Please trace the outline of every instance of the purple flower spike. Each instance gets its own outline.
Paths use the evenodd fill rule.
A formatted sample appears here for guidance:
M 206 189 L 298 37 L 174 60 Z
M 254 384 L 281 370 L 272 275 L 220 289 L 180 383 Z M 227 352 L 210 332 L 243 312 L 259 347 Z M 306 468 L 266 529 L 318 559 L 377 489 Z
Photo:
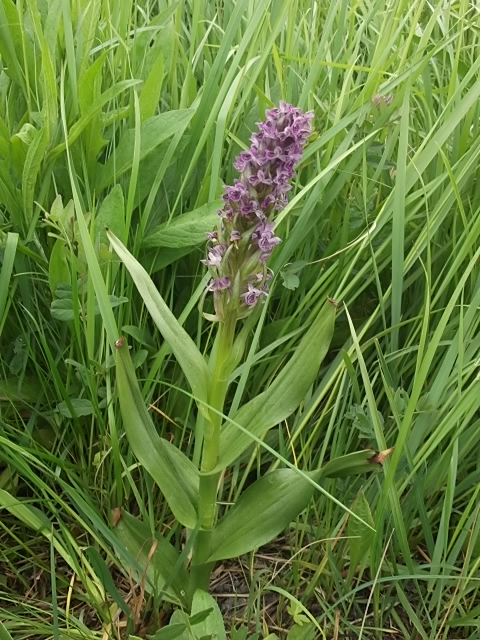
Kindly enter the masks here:
M 273 220 L 276 211 L 282 210 L 288 203 L 287 194 L 291 188 L 290 181 L 295 173 L 295 168 L 302 156 L 305 144 L 312 131 L 313 112 L 305 112 L 281 100 L 279 106 L 266 111 L 264 121 L 258 124 L 258 130 L 251 135 L 249 148 L 238 155 L 233 165 L 241 175 L 224 189 L 223 206 L 218 212 L 220 218 L 216 230 L 207 235 L 210 241 L 206 259 L 201 261 L 208 266 L 213 278 L 207 288 L 214 293 L 214 303 L 217 317 L 222 320 L 227 312 L 236 313 L 238 318 L 246 316 L 261 296 L 265 296 L 268 289 L 266 282 L 272 276 L 264 264 L 281 240 L 274 232 L 275 226 Z M 231 292 L 227 295 L 221 293 L 225 288 Z M 234 250 L 228 250 L 233 244 Z

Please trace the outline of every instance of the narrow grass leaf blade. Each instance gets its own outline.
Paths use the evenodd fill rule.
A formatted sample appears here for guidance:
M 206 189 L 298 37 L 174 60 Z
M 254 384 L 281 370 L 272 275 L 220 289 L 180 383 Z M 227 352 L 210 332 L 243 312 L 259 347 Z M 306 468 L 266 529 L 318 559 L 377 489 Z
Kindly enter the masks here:
M 126 434 L 135 455 L 159 486 L 174 515 L 181 524 L 190 528 L 194 528 L 197 520 L 198 482 L 197 470 L 191 462 L 178 448 L 158 435 L 144 402 L 136 377 L 128 347 L 125 342 L 116 348 L 117 384 L 119 400 Z
M 10 280 L 13 272 L 14 262 L 19 236 L 17 233 L 8 233 L 6 239 L 3 258 L 3 263 L 0 272 L 0 328 L 2 324 L 2 319 L 4 315 L 9 291 Z
M 114 249 L 128 270 L 153 320 L 172 350 L 185 375 L 198 402 L 206 402 L 209 376 L 207 365 L 202 355 L 191 338 L 181 326 L 166 304 L 146 271 L 129 252 L 114 234 L 107 232 L 108 237 Z
M 99 553 L 94 547 L 87 547 L 86 552 L 87 556 L 92 566 L 103 585 L 105 592 L 109 594 L 114 601 L 129 619 L 131 616 L 131 611 L 125 601 L 122 597 L 115 584 L 111 574 L 105 561 Z

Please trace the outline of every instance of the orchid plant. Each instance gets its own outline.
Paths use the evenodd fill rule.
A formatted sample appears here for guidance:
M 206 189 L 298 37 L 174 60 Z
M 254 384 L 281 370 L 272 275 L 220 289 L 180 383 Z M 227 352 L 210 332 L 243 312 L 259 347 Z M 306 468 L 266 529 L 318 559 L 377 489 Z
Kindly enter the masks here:
M 202 453 L 199 468 L 179 449 L 158 435 L 141 395 L 126 341 L 123 337 L 116 342 L 117 388 L 126 434 L 136 457 L 157 483 L 176 520 L 186 528 L 185 547 L 181 554 L 159 533 L 154 537 L 158 564 L 148 554 L 151 535 L 149 526 L 124 511 L 116 524 L 116 533 L 130 559 L 130 566 L 140 576 L 146 573 L 149 588 L 180 607 L 171 619 L 168 637 L 192 638 L 225 636 L 219 611 L 208 592 L 211 573 L 216 562 L 247 553 L 272 540 L 304 510 L 322 478 L 365 472 L 372 469 L 371 451 L 363 451 L 332 460 L 322 468 L 305 472 L 290 464 L 260 477 L 242 493 L 237 502 L 220 517 L 217 506 L 219 481 L 227 469 L 253 444 L 261 444 L 266 433 L 293 414 L 303 401 L 316 376 L 329 347 L 334 328 L 336 305 L 331 299 L 326 300 L 290 358 L 269 386 L 234 412 L 229 413 L 227 394 L 231 373 L 242 359 L 245 342 L 245 320 L 256 321 L 255 310 L 267 301 L 272 273 L 268 265 L 271 254 L 281 241 L 275 226 L 275 213 L 285 207 L 291 180 L 312 130 L 313 112 L 304 112 L 284 102 L 269 110 L 251 138 L 250 147 L 238 155 L 234 165 L 240 175 L 225 191 L 216 229 L 207 233 L 208 244 L 204 261 L 211 275 L 205 294 L 212 294 L 214 313 L 203 315 L 216 323 L 216 337 L 210 354 L 205 358 L 168 308 L 147 273 L 113 234 L 109 233 L 110 242 L 130 273 L 153 319 L 180 365 L 188 382 L 198 410 L 195 438 L 196 449 Z M 163 637 L 160 630 L 155 638 Z

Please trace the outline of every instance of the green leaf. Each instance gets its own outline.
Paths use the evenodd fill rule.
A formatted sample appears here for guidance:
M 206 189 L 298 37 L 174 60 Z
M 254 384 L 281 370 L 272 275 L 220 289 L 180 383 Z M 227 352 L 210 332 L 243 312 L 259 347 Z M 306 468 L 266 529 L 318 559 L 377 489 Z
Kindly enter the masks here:
M 374 460 L 375 452 L 369 449 L 348 454 L 334 459 L 328 462 L 321 470 L 321 476 L 324 478 L 328 477 L 330 478 L 343 477 L 351 475 L 356 475 L 380 470 L 382 465 Z
M 27 222 L 30 222 L 33 214 L 33 196 L 37 179 L 40 169 L 41 164 L 48 142 L 48 132 L 46 127 L 43 127 L 37 131 L 28 149 L 24 165 L 22 176 L 22 200 Z
M 41 534 L 53 544 L 54 548 L 74 571 L 78 571 L 78 559 L 72 555 L 70 546 L 65 547 L 56 535 L 52 523 L 44 513 L 34 506 L 25 501 L 21 501 L 5 490 L 0 489 L 0 508 L 5 508 L 15 517 L 19 519 L 22 523 Z M 97 605 L 101 606 L 98 596 L 101 592 L 95 576 L 95 582 L 86 576 L 86 584 L 88 588 L 90 597 L 96 597 Z M 91 575 L 95 575 L 93 571 L 85 560 L 86 567 Z
M 310 622 L 302 624 L 295 624 L 289 631 L 287 635 L 287 640 L 314 640 L 316 631 L 316 627 Z
M 163 52 L 160 51 L 145 81 L 139 98 L 141 119 L 143 121 L 154 116 L 155 112 L 159 105 L 160 97 L 164 76 L 164 67 Z
M 294 290 L 298 288 L 300 281 L 299 277 L 295 274 L 293 274 L 282 271 L 280 274 L 282 278 L 284 287 L 290 290 Z
M 73 303 L 71 298 L 61 298 L 59 299 L 53 300 L 50 306 L 50 309 L 52 317 L 58 320 L 63 321 L 69 321 L 74 319 Z
M 208 558 L 202 559 L 202 563 L 231 558 L 247 553 L 269 542 L 285 529 L 306 507 L 314 492 L 314 487 L 308 480 L 292 469 L 280 469 L 267 474 L 255 482 L 242 494 L 237 502 L 218 523 L 211 533 Z M 319 480 L 321 471 L 307 474 L 312 480 Z M 253 518 L 251 514 L 261 514 L 261 517 Z
M 242 407 L 222 429 L 219 460 L 215 472 L 220 471 L 234 462 L 252 443 L 248 433 L 239 430 L 235 423 L 239 424 L 258 437 L 262 437 L 267 431 L 287 418 L 299 407 L 314 381 L 320 366 L 328 350 L 333 335 L 336 307 L 333 302 L 327 301 L 310 328 L 302 339 L 290 360 L 279 373 L 269 388 Z
M 221 206 L 222 200 L 216 200 L 200 207 L 192 211 L 176 217 L 170 222 L 164 223 L 153 229 L 150 235 L 146 237 L 143 243 L 143 248 L 155 248 L 162 247 L 175 249 L 176 248 L 192 247 L 206 242 L 206 238 L 205 233 L 213 228 L 218 221 L 218 216 L 216 212 Z
M 182 635 L 187 628 L 187 623 L 176 623 L 170 624 L 156 632 L 154 635 L 148 636 L 149 640 L 173 640 L 178 637 Z
M 157 533 L 153 538 L 149 525 L 122 510 L 121 517 L 114 530 L 115 535 L 136 562 L 138 566 L 125 565 L 125 558 L 120 558 L 128 575 L 133 574 L 136 580 L 140 581 L 146 576 L 145 587 L 148 593 L 159 595 L 162 591 L 164 598 L 177 604 L 187 606 L 188 576 L 183 566 L 178 566 L 179 553 L 163 536 Z
M 169 111 L 153 117 L 142 123 L 140 130 L 140 161 L 144 158 L 159 145 L 173 135 L 187 126 L 195 111 L 191 109 Z M 104 165 L 99 165 L 97 176 L 97 187 L 100 191 L 132 167 L 135 141 L 135 129 L 129 129 L 123 136 L 115 152 Z
M 102 93 L 86 112 L 73 124 L 68 134 L 68 143 L 70 147 L 78 138 L 92 120 L 101 110 L 104 105 L 109 102 L 114 100 L 119 94 L 139 84 L 140 80 L 125 80 L 117 83 Z M 53 148 L 47 156 L 47 160 L 51 160 L 66 149 L 66 143 L 62 142 Z
M 161 248 L 163 250 L 152 250 L 146 251 L 141 254 L 142 263 L 151 274 L 155 273 L 186 256 L 192 252 L 193 248 L 189 247 L 190 248 L 176 249 Z
M 197 470 L 191 462 L 178 448 L 158 435 L 146 407 L 140 390 L 126 342 L 116 348 L 117 382 L 118 395 L 125 431 L 134 454 L 159 486 L 176 519 L 186 527 L 194 529 L 197 521 L 197 511 L 199 479 Z
M 209 374 L 207 365 L 202 355 L 191 338 L 181 326 L 166 304 L 145 270 L 112 233 L 108 232 L 108 237 L 114 249 L 125 265 L 131 276 L 153 320 L 172 350 L 190 385 L 197 402 L 207 402 Z
M 208 609 L 211 610 L 208 616 L 199 622 L 195 622 L 195 636 L 199 638 L 206 636 L 216 640 L 226 640 L 226 634 L 222 615 L 215 599 L 209 594 L 203 590 L 198 589 L 194 592 L 192 604 L 190 622 L 192 624 L 191 620 Z
M 2 622 L 0 622 L 0 640 L 13 640 L 11 635 L 9 633 L 5 626 L 4 626 Z
M 306 266 L 307 262 L 303 260 L 288 264 L 280 273 L 282 278 L 284 287 L 291 290 L 295 290 L 299 286 L 300 280 L 298 274 L 302 269 Z
M 64 283 L 62 282 L 57 285 L 55 294 L 59 297 L 51 302 L 50 308 L 52 316 L 56 319 L 63 321 L 73 320 L 75 312 L 73 306 L 71 287 L 68 284 L 68 289 L 63 288 Z M 110 308 L 114 308 L 129 301 L 127 297 L 118 297 L 112 294 L 108 296 Z M 100 315 L 101 311 L 96 299 L 94 307 L 94 315 Z
M 192 627 L 199 624 L 206 620 L 210 614 L 213 610 L 213 606 L 208 608 L 193 615 L 189 617 L 189 623 Z
M 114 601 L 129 619 L 131 616 L 131 611 L 130 609 L 122 597 L 115 584 L 111 574 L 104 560 L 95 547 L 88 547 L 86 550 L 87 555 L 92 566 L 103 585 L 107 593 L 111 596 Z
M 65 283 L 69 284 L 71 281 L 71 272 L 68 264 L 66 251 L 64 242 L 60 239 L 57 239 L 50 254 L 49 263 L 49 284 L 52 294 L 54 294 L 57 288 L 60 283 Z
M 95 412 L 92 404 L 90 400 L 86 399 L 82 399 L 72 398 L 70 401 L 73 410 L 73 414 L 66 402 L 62 402 L 57 405 L 57 410 L 64 416 L 68 418 L 72 418 L 91 415 Z
M 100 237 L 101 242 L 107 243 L 106 228 L 111 229 L 119 238 L 125 238 L 125 209 L 123 192 L 121 186 L 117 184 L 113 188 L 104 199 L 95 217 L 95 235 Z
M 176 635 L 183 640 L 200 640 L 204 639 L 213 640 L 226 640 L 226 635 L 222 615 L 216 602 L 213 597 L 204 591 L 197 589 L 193 596 L 191 611 L 190 617 L 184 611 L 176 610 L 172 615 L 169 626 L 178 629 L 182 626 L 184 627 L 181 635 Z M 158 635 L 154 635 L 151 640 L 163 640 L 171 636 Z
M 19 237 L 19 234 L 9 232 L 6 237 L 5 245 L 3 249 L 2 264 L 0 272 L 0 327 L 2 326 L 2 322 L 5 311 L 9 294 L 10 282 L 13 272 Z
M 11 0 L 3 0 L 0 3 L 0 54 L 3 62 L 2 66 L 6 71 L 9 77 L 22 88 L 25 94 L 30 89 L 26 87 L 24 80 L 25 74 L 23 62 L 24 58 L 22 50 L 22 30 L 18 13 L 21 9 L 16 7 L 15 3 Z M 33 78 L 34 69 L 30 55 L 27 60 L 29 64 L 27 66 L 30 73 L 30 78 Z
M 363 522 L 356 518 L 349 517 L 348 524 L 348 539 L 350 558 L 350 564 L 346 583 L 350 583 L 358 566 L 364 562 L 375 536 L 374 523 L 368 502 L 365 497 L 363 491 L 360 491 L 352 508 L 355 514 L 359 516 Z M 364 522 L 368 523 L 372 528 L 367 527 Z
M 43 31 L 41 15 L 36 3 L 31 3 L 29 7 L 35 34 L 40 45 L 42 68 L 41 76 L 43 81 L 42 84 L 43 93 L 42 97 L 43 107 L 42 111 L 43 119 L 43 123 L 42 130 L 45 131 L 47 144 L 50 143 L 54 135 L 57 122 L 57 112 L 58 108 L 57 91 L 57 84 L 55 68 L 55 60 L 52 56 L 46 39 Z

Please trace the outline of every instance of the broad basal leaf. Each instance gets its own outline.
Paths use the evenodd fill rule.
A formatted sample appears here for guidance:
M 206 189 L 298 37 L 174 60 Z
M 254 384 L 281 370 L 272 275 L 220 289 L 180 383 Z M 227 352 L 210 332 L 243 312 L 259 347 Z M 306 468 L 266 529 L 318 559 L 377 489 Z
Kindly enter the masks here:
M 221 470 L 232 463 L 253 442 L 248 434 L 240 431 L 234 423 L 239 424 L 257 437 L 262 437 L 268 430 L 287 418 L 297 409 L 304 399 L 318 372 L 320 366 L 328 350 L 333 333 L 336 309 L 334 302 L 327 301 L 314 322 L 303 338 L 289 361 L 279 373 L 269 388 L 246 404 L 232 417 L 232 423 L 225 424 L 222 429 L 219 462 L 214 472 Z
M 146 407 L 140 390 L 126 342 L 124 341 L 116 348 L 117 384 L 119 401 L 125 430 L 134 454 L 159 486 L 174 515 L 182 525 L 194 529 L 197 519 L 197 509 L 199 480 L 196 468 L 186 456 L 175 446 L 158 435 Z
M 147 592 L 159 595 L 162 591 L 164 598 L 175 603 L 187 606 L 188 577 L 184 567 L 178 564 L 179 553 L 164 537 L 157 533 L 153 537 L 149 526 L 145 523 L 123 510 L 121 517 L 114 530 L 116 535 L 128 553 L 136 562 L 138 567 L 126 565 L 125 558 L 121 558 L 124 567 L 128 574 L 133 576 L 140 582 L 145 574 L 145 587 Z
M 108 232 L 108 237 L 114 249 L 125 265 L 131 276 L 153 320 L 171 349 L 184 373 L 198 402 L 206 402 L 209 376 L 208 367 L 202 355 L 193 341 L 177 320 L 166 304 L 146 271 L 128 251 L 114 234 Z
M 247 553 L 269 542 L 285 529 L 306 507 L 314 492 L 314 487 L 308 480 L 292 469 L 280 469 L 266 475 L 258 480 L 243 493 L 237 502 L 219 522 L 211 533 L 210 552 L 207 558 L 201 558 L 202 562 L 208 562 L 231 558 Z M 311 479 L 316 481 L 322 475 L 320 471 L 308 474 Z

